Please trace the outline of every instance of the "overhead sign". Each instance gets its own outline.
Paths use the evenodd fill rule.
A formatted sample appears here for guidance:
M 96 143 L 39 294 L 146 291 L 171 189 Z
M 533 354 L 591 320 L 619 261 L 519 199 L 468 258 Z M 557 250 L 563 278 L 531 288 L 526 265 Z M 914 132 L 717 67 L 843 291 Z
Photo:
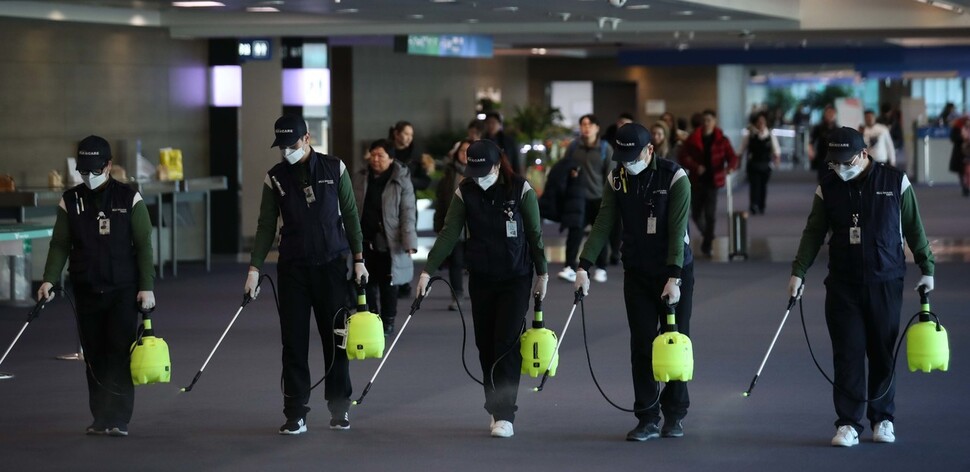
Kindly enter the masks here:
M 487 58 L 493 57 L 493 41 L 490 36 L 474 35 L 409 35 L 395 37 L 395 51 L 409 54 L 442 57 Z
M 239 58 L 241 61 L 250 60 L 270 60 L 272 57 L 272 42 L 268 39 L 241 39 L 239 42 Z

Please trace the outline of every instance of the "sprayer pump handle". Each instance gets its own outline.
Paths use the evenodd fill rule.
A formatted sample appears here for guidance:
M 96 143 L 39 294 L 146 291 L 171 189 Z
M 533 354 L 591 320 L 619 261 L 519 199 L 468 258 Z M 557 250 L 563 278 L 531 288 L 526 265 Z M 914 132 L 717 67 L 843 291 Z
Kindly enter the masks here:
M 139 303 L 136 303 L 137 308 L 138 312 L 142 314 L 144 318 L 148 319 L 150 314 L 154 311 L 156 307 L 154 306 L 149 309 L 143 309 Z
M 542 309 L 542 299 L 539 293 L 538 292 L 534 293 L 534 311 L 538 312 L 543 310 Z
M 926 291 L 926 286 L 921 284 L 918 288 L 918 292 L 920 296 L 920 303 L 925 305 L 929 303 L 929 297 L 927 292 Z

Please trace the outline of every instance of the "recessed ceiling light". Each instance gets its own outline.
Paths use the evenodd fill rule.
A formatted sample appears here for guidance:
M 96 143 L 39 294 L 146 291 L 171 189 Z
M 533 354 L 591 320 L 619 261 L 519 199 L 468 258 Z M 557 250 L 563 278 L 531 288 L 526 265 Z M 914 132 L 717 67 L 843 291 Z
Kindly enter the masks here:
M 224 3 L 216 1 L 199 1 L 193 0 L 191 1 L 173 1 L 172 4 L 173 7 L 184 8 L 200 8 L 223 7 L 226 5 Z
M 694 14 L 695 13 L 691 10 L 685 10 L 681 11 L 676 11 L 671 13 L 675 15 L 686 16 L 690 16 Z
M 277 8 L 272 6 L 252 6 L 246 8 L 246 12 L 262 13 L 266 13 L 277 12 L 281 11 Z
M 498 7 L 494 9 L 494 11 L 499 12 L 515 12 L 519 10 L 519 7 L 515 6 L 505 6 L 503 7 Z
M 477 19 L 466 19 L 465 22 L 467 23 L 474 24 L 479 22 L 479 20 Z
M 410 19 L 414 19 L 416 20 L 425 18 L 423 14 L 409 14 L 411 15 L 406 15 L 406 18 Z
M 732 18 L 731 16 L 727 15 L 721 15 L 723 16 L 719 16 L 718 19 L 724 21 L 731 20 Z
M 355 13 L 359 12 L 359 9 L 355 8 L 347 8 L 345 9 L 340 9 L 335 11 L 336 13 L 345 14 Z
M 630 5 L 626 7 L 626 9 L 631 10 L 642 10 L 649 9 L 651 6 L 648 4 L 639 4 L 637 5 Z
M 431 0 L 432 3 L 454 3 L 458 0 Z

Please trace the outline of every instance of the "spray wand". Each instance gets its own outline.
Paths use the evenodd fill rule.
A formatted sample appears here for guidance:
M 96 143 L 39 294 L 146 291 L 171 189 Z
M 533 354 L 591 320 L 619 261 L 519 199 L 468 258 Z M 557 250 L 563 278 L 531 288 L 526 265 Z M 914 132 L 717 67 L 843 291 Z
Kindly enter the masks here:
M 574 294 L 574 302 L 571 310 L 568 316 L 562 332 L 558 339 L 556 346 L 551 359 L 555 360 L 559 350 L 569 326 L 569 325 L 577 307 L 584 298 L 584 294 L 582 293 L 582 289 L 577 289 Z M 547 368 L 540 382 L 539 386 L 533 388 L 534 393 L 542 391 L 547 380 L 550 374 L 550 369 Z M 550 361 L 550 366 L 552 365 L 552 361 Z

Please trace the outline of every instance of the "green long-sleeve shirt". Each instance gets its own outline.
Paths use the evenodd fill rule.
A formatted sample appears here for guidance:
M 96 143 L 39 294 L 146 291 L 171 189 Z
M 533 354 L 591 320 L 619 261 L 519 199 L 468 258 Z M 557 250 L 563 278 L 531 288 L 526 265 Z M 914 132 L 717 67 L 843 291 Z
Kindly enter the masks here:
M 683 170 L 678 170 L 673 179 L 668 194 L 668 208 L 667 237 L 668 243 L 666 263 L 670 277 L 679 278 L 684 262 L 684 246 L 689 218 L 690 200 L 690 184 Z M 620 217 L 617 205 L 616 190 L 610 185 L 606 184 L 601 205 L 589 237 L 584 246 L 580 256 L 580 267 L 587 270 L 593 265 L 593 261 L 609 240 L 616 218 Z M 648 165 L 648 171 L 656 172 L 658 168 L 657 164 L 658 160 L 654 157 Z
M 934 276 L 935 261 L 921 221 L 915 194 L 908 179 L 904 174 L 901 194 L 900 217 L 901 232 L 913 254 L 915 263 L 919 266 L 923 275 Z M 792 275 L 803 278 L 813 263 L 830 229 L 821 190 L 821 187 L 817 187 L 811 210 L 794 260 L 792 264 Z
M 131 233 L 135 250 L 138 273 L 138 291 L 152 291 L 154 287 L 154 273 L 153 252 L 151 241 L 152 227 L 146 205 L 137 193 L 131 211 Z M 61 274 L 70 255 L 72 244 L 68 216 L 63 198 L 60 202 L 50 243 L 50 247 L 44 271 L 43 281 L 55 284 L 59 282 Z M 100 199 L 91 199 L 89 203 L 99 209 Z
M 280 214 L 269 175 L 265 177 L 261 198 L 260 211 L 258 219 L 254 245 L 251 255 L 250 265 L 260 270 L 276 238 L 278 221 Z M 338 202 L 342 220 L 351 250 L 355 254 L 362 253 L 362 235 L 355 198 L 350 177 L 343 162 L 340 162 L 340 179 L 338 185 Z M 302 181 L 309 172 L 308 161 L 296 165 L 297 178 Z
M 424 270 L 431 276 L 436 272 L 447 256 L 451 254 L 466 224 L 466 208 L 459 188 L 455 193 L 457 198 L 453 198 L 445 216 L 444 225 L 437 238 L 429 254 Z M 526 237 L 528 241 L 536 273 L 540 275 L 547 273 L 547 262 L 544 252 L 544 245 L 542 239 L 541 223 L 536 194 L 527 181 L 524 187 L 520 206 L 522 213 Z

